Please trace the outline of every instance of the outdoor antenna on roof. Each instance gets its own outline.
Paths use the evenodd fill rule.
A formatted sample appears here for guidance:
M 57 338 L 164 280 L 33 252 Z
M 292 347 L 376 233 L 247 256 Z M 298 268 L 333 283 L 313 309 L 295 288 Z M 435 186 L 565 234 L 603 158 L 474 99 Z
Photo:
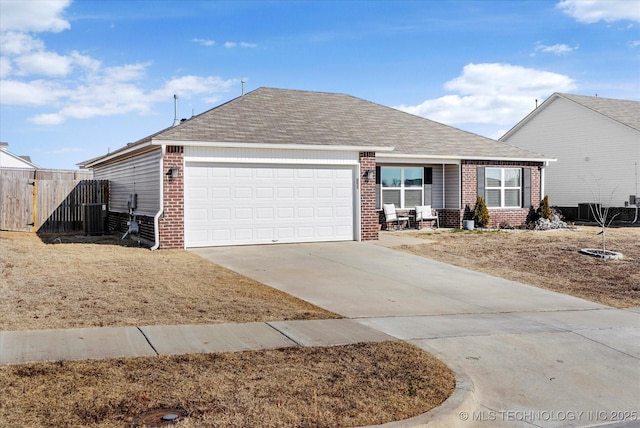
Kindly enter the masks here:
M 172 126 L 174 127 L 181 123 L 178 117 L 178 95 L 174 94 L 174 121 Z

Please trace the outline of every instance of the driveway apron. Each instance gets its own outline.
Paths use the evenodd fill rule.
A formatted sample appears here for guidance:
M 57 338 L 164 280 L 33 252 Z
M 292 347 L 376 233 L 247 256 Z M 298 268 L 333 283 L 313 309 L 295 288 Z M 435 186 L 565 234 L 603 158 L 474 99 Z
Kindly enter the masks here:
M 473 406 L 467 401 L 464 408 L 457 409 L 456 425 L 463 427 L 482 426 L 594 426 L 621 422 L 626 426 L 640 420 L 640 314 L 637 309 L 621 310 L 434 261 L 371 243 L 351 242 L 225 247 L 193 249 L 196 254 L 265 284 L 416 345 L 436 355 L 456 371 L 468 377 L 473 385 Z

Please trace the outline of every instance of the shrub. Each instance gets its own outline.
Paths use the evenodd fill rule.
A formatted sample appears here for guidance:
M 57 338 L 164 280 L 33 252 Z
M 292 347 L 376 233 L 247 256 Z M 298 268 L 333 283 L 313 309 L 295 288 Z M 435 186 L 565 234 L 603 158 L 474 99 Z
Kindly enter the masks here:
M 552 210 L 551 205 L 550 207 L 548 196 L 544 196 L 543 200 L 542 200 L 538 211 L 539 211 L 540 218 L 541 217 L 548 220 L 552 220 L 553 213 Z
M 487 207 L 484 199 L 482 196 L 478 196 L 476 202 L 472 215 L 472 218 L 475 222 L 478 227 L 487 227 L 490 223 L 490 214 Z
M 542 230 L 563 229 L 567 229 L 567 224 L 564 220 L 560 212 L 553 209 L 551 209 L 551 219 L 547 219 L 543 217 L 541 217 L 530 226 L 535 230 Z

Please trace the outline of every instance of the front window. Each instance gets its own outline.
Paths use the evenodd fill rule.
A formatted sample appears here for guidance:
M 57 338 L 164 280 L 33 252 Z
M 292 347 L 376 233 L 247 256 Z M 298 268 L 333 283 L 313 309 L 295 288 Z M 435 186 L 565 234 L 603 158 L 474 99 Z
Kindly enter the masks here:
M 424 168 L 420 167 L 381 167 L 381 171 L 382 203 L 388 204 L 392 203 L 401 208 L 408 208 L 423 204 L 423 181 Z
M 521 207 L 522 181 L 522 173 L 520 168 L 486 168 L 485 173 L 485 199 L 488 207 L 509 208 L 517 208 Z

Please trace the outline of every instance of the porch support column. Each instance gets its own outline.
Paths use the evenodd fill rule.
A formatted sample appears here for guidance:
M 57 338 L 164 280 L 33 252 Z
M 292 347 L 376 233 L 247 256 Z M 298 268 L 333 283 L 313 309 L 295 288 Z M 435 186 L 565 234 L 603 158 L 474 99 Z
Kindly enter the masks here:
M 359 152 L 360 172 L 360 177 L 357 178 L 360 183 L 360 216 L 361 240 L 378 240 L 379 217 L 376 211 L 375 203 L 376 199 L 376 180 L 375 173 L 376 167 L 375 156 L 375 152 Z M 367 171 L 373 171 L 371 178 L 367 178 Z

